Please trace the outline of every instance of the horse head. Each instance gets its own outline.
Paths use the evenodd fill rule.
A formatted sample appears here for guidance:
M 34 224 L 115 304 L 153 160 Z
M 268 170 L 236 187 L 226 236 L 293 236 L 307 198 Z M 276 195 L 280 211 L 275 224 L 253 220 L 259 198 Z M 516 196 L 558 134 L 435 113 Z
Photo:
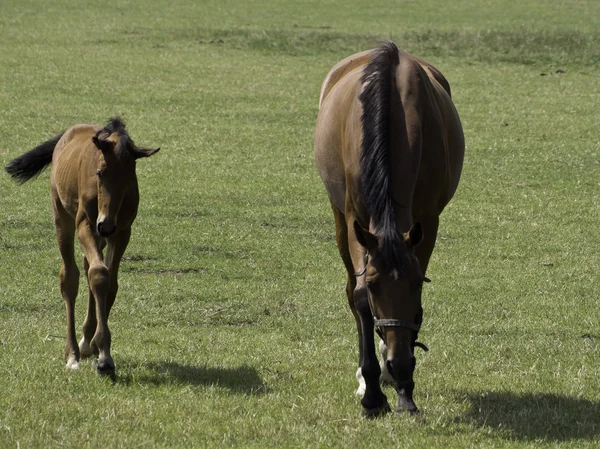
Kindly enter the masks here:
M 144 148 L 136 146 L 125 130 L 125 126 L 120 119 L 116 118 L 111 120 L 107 126 L 97 132 L 91 139 L 98 150 L 98 155 L 96 171 L 97 183 L 98 214 L 96 228 L 98 235 L 105 237 L 112 235 L 117 230 L 117 221 L 123 200 L 131 189 L 137 189 L 137 181 L 135 169 L 137 159 L 150 156 L 158 152 L 160 148 L 154 149 Z
M 407 232 L 402 234 L 398 241 L 392 242 L 368 231 L 355 222 L 355 234 L 360 244 L 367 249 L 366 280 L 369 304 L 373 316 L 375 328 L 387 347 L 387 358 L 384 365 L 393 378 L 395 388 L 399 395 L 398 410 L 418 411 L 411 396 L 414 388 L 413 375 L 416 364 L 413 347 L 418 346 L 428 350 L 425 346 L 416 341 L 422 320 L 421 294 L 423 282 L 429 281 L 422 274 L 414 249 L 423 239 L 422 227 L 418 222 Z M 394 251 L 401 256 L 395 258 L 389 253 Z M 390 245 L 394 245 L 395 249 L 390 252 Z

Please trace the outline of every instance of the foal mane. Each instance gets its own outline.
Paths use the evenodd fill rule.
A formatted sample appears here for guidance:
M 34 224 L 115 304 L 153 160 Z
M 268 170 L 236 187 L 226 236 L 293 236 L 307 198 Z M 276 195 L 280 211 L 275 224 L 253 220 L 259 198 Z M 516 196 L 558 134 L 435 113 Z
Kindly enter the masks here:
M 391 125 L 390 121 L 391 107 L 391 96 L 395 87 L 395 72 L 399 62 L 399 50 L 394 43 L 389 41 L 382 44 L 375 52 L 374 56 L 364 69 L 361 79 L 363 88 L 359 98 L 363 108 L 362 118 L 361 173 L 362 194 L 376 233 L 380 240 L 380 248 L 382 260 L 387 269 L 403 272 L 407 262 L 407 254 L 397 226 L 391 191 L 390 155 L 389 150 Z
M 115 147 L 114 152 L 118 159 L 125 157 L 129 154 L 129 149 L 136 146 L 126 130 L 126 126 L 120 117 L 114 117 L 109 119 L 107 125 L 96 133 L 95 137 L 98 138 L 103 134 L 107 137 L 113 134 L 117 134 L 119 137 L 118 143 Z

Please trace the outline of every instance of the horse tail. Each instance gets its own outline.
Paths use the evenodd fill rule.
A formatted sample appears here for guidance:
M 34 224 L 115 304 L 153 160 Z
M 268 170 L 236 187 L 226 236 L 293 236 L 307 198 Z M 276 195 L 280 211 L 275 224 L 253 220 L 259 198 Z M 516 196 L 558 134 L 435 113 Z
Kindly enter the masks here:
M 64 132 L 37 146 L 28 152 L 12 160 L 5 168 L 7 172 L 14 179 L 21 184 L 39 175 L 52 161 L 53 152 L 56 145 L 64 133 Z
M 398 47 L 389 41 L 382 44 L 375 52 L 373 57 L 364 69 L 361 79 L 362 91 L 359 98 L 362 104 L 363 112 L 361 119 L 362 123 L 361 162 L 361 182 L 364 201 L 371 218 L 371 222 L 380 238 L 384 256 L 393 267 L 402 267 L 405 261 L 403 246 L 396 243 L 401 240 L 397 227 L 391 189 L 390 158 L 391 98 L 396 88 L 395 73 L 400 62 Z

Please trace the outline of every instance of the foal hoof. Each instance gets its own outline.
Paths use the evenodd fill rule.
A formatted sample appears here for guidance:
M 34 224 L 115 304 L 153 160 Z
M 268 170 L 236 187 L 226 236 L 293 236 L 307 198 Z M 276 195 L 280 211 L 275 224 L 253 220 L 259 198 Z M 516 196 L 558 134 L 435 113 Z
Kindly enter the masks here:
M 379 417 L 389 413 L 391 409 L 387 401 L 382 405 L 375 408 L 367 408 L 363 407 L 361 414 L 361 416 L 365 417 L 370 419 Z

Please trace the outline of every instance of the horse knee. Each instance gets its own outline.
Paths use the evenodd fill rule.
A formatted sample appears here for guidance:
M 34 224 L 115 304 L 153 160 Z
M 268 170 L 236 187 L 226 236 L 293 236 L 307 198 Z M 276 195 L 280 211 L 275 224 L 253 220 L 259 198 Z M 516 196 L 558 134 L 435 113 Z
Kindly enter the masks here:
M 353 292 L 352 298 L 354 305 L 355 309 L 359 315 L 364 316 L 370 312 L 370 308 L 368 298 L 368 292 L 366 286 L 356 286 Z
M 59 275 L 60 287 L 62 293 L 68 295 L 69 297 L 74 296 L 77 292 L 78 288 L 79 272 L 78 268 L 74 265 L 69 267 L 63 264 L 60 271 Z
M 107 267 L 103 265 L 97 265 L 89 268 L 88 271 L 88 282 L 91 289 L 95 294 L 98 292 L 106 293 L 109 283 L 109 272 Z

